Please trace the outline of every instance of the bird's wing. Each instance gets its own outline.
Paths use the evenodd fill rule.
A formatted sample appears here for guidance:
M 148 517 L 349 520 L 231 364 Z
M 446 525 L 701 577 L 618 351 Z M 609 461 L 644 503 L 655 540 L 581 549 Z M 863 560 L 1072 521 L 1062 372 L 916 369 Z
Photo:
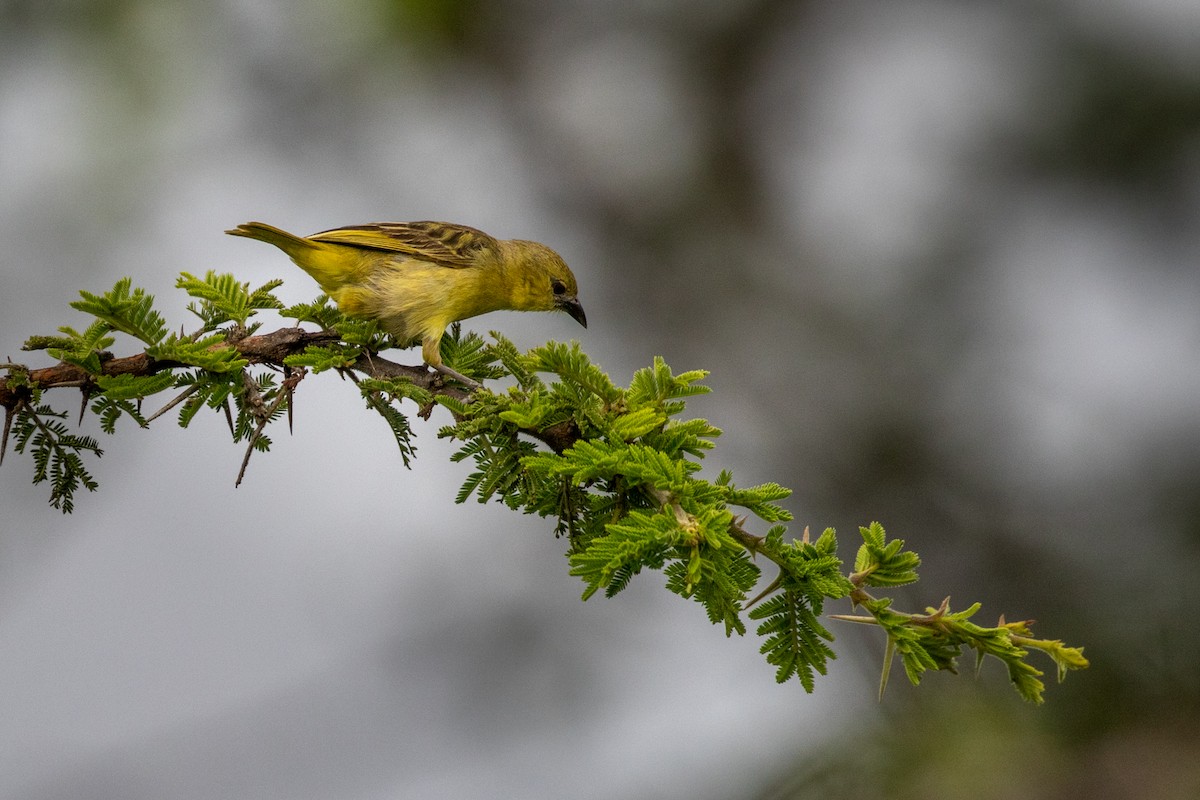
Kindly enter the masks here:
M 419 221 L 404 223 L 375 223 L 339 228 L 315 234 L 307 238 L 311 240 L 407 254 L 451 268 L 462 268 L 477 265 L 480 251 L 500 249 L 495 238 L 475 228 L 457 224 L 431 221 Z

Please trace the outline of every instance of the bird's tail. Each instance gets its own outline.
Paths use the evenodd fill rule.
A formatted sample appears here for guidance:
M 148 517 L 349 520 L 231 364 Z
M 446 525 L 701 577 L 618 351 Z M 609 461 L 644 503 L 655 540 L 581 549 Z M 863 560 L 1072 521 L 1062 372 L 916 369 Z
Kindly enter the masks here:
M 275 227 L 259 222 L 250 222 L 239 225 L 237 228 L 225 231 L 228 235 L 240 236 L 254 239 L 274 245 L 283 251 L 299 264 L 306 255 L 319 248 L 318 244 L 302 237 L 294 235 Z
M 349 284 L 353 284 L 362 278 L 361 272 L 362 262 L 350 248 L 332 245 L 297 236 L 261 222 L 247 222 L 225 233 L 255 239 L 274 245 L 288 255 L 294 262 L 315 279 L 324 291 L 340 303 L 341 292 Z

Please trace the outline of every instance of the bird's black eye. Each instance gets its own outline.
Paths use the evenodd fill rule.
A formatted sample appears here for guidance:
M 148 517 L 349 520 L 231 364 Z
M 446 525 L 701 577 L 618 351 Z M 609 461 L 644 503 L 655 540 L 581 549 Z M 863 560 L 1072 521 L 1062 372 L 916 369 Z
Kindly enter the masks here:
M 566 293 L 566 285 L 561 281 L 556 279 L 552 281 L 552 290 L 555 295 L 562 295 Z

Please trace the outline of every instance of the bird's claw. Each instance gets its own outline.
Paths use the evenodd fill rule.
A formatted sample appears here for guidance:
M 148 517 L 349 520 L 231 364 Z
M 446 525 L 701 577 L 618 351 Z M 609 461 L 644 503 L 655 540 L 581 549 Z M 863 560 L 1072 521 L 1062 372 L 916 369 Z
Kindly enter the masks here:
M 472 391 L 483 388 L 482 384 L 465 376 L 458 372 L 442 364 L 432 365 L 435 370 L 445 376 L 454 379 L 465 386 Z

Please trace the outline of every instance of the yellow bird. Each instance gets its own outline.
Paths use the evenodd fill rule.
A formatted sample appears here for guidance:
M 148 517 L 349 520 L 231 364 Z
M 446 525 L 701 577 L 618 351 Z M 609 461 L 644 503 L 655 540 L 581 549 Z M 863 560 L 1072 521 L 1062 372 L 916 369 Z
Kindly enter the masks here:
M 423 359 L 429 366 L 474 388 L 480 385 L 442 364 L 439 346 L 446 327 L 453 322 L 497 310 L 544 311 L 563 310 L 586 328 L 586 316 L 577 296 L 576 278 L 560 256 L 547 246 L 528 240 L 499 240 L 473 227 L 443 222 L 421 221 L 404 223 L 376 223 L 338 228 L 302 238 L 261 222 L 249 222 L 225 233 L 256 239 L 277 246 L 314 279 L 346 315 L 378 320 L 384 329 L 408 345 L 421 341 Z

